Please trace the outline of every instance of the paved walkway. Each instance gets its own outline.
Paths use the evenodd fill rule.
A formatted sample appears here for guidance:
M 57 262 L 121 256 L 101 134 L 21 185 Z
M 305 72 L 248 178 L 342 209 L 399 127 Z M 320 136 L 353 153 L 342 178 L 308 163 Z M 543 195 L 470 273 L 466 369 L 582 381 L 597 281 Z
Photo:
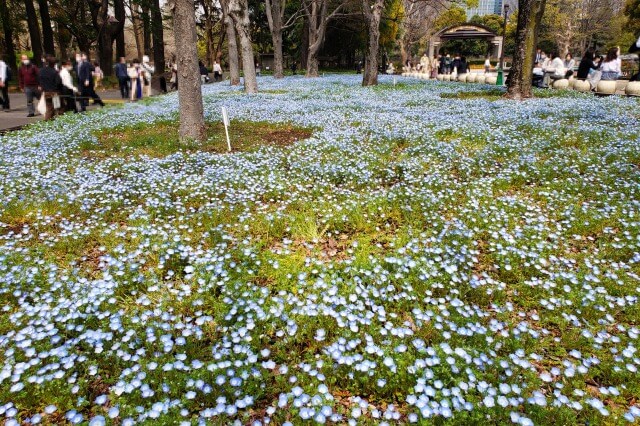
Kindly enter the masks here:
M 32 123 L 43 119 L 43 116 L 39 115 L 30 118 L 26 117 L 28 113 L 26 97 L 23 93 L 11 93 L 10 96 L 11 112 L 4 112 L 0 111 L 0 131 Z M 104 100 L 107 105 L 114 103 L 118 103 L 122 102 L 119 91 L 111 90 L 106 91 L 99 91 L 98 95 Z M 88 110 L 99 108 L 98 106 L 89 105 Z

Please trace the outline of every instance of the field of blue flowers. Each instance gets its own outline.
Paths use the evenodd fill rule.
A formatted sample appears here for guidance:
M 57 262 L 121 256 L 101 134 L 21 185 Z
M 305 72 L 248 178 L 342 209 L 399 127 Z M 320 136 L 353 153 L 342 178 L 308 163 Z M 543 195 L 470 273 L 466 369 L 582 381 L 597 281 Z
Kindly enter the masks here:
M 267 146 L 254 152 L 227 154 L 182 151 L 159 159 L 130 154 L 96 159 L 81 155 L 85 146 L 97 143 L 96 134 L 174 119 L 178 113 L 175 93 L 148 102 L 63 118 L 0 137 L 0 417 L 7 425 L 30 424 L 312 424 L 616 424 L 640 421 L 640 322 L 640 153 L 638 100 L 561 93 L 520 103 L 481 96 L 488 87 L 406 80 L 396 85 L 386 76 L 379 87 L 361 88 L 357 76 L 333 76 L 317 79 L 260 80 L 262 93 L 252 97 L 222 84 L 204 88 L 206 119 L 219 122 L 222 105 L 235 120 L 289 123 L 316 129 L 312 137 L 287 147 Z

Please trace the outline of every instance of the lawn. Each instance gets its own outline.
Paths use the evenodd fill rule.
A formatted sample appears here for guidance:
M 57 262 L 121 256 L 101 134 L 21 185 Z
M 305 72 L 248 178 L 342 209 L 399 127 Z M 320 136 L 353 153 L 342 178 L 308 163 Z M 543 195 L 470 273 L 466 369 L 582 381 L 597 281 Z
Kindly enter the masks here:
M 396 85 L 385 75 L 377 88 L 361 88 L 357 76 L 335 75 L 312 80 L 298 77 L 259 79 L 263 93 L 251 97 L 220 83 L 203 88 L 209 139 L 203 145 L 177 143 L 177 97 L 174 93 L 143 104 L 130 104 L 35 125 L 0 138 L 0 417 L 6 425 L 33 424 L 308 424 L 620 424 L 640 421 L 640 353 L 640 152 L 637 99 L 601 98 L 567 92 L 544 92 L 540 98 L 520 103 L 504 100 L 489 86 L 402 80 Z M 228 154 L 220 114 L 222 105 L 230 111 L 232 151 Z

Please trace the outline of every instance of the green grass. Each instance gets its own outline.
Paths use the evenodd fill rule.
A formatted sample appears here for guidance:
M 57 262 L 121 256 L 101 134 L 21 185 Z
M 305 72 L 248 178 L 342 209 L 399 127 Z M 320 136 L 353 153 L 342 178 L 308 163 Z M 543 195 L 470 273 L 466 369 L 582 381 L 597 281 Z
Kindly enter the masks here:
M 207 123 L 207 140 L 203 143 L 179 141 L 178 132 L 178 123 L 173 121 L 155 123 L 151 126 L 143 124 L 107 132 L 96 132 L 97 143 L 89 140 L 81 144 L 80 148 L 83 156 L 87 158 L 100 159 L 111 157 L 119 157 L 123 158 L 143 156 L 155 158 L 160 158 L 179 152 L 192 153 L 197 151 L 219 154 L 228 153 L 228 148 L 223 123 Z M 287 124 L 277 124 L 262 122 L 232 121 L 229 129 L 232 152 L 250 152 L 265 146 L 287 146 L 310 137 L 313 130 Z

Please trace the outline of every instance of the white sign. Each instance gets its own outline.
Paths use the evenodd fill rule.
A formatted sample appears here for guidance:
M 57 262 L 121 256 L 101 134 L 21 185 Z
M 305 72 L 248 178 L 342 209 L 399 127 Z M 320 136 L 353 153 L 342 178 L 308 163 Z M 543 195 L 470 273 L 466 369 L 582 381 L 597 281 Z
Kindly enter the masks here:
M 230 124 L 228 113 L 226 107 L 222 106 L 222 115 L 223 123 L 225 127 L 225 132 L 227 141 L 228 149 L 229 153 L 231 150 L 230 138 L 229 135 L 228 128 Z

